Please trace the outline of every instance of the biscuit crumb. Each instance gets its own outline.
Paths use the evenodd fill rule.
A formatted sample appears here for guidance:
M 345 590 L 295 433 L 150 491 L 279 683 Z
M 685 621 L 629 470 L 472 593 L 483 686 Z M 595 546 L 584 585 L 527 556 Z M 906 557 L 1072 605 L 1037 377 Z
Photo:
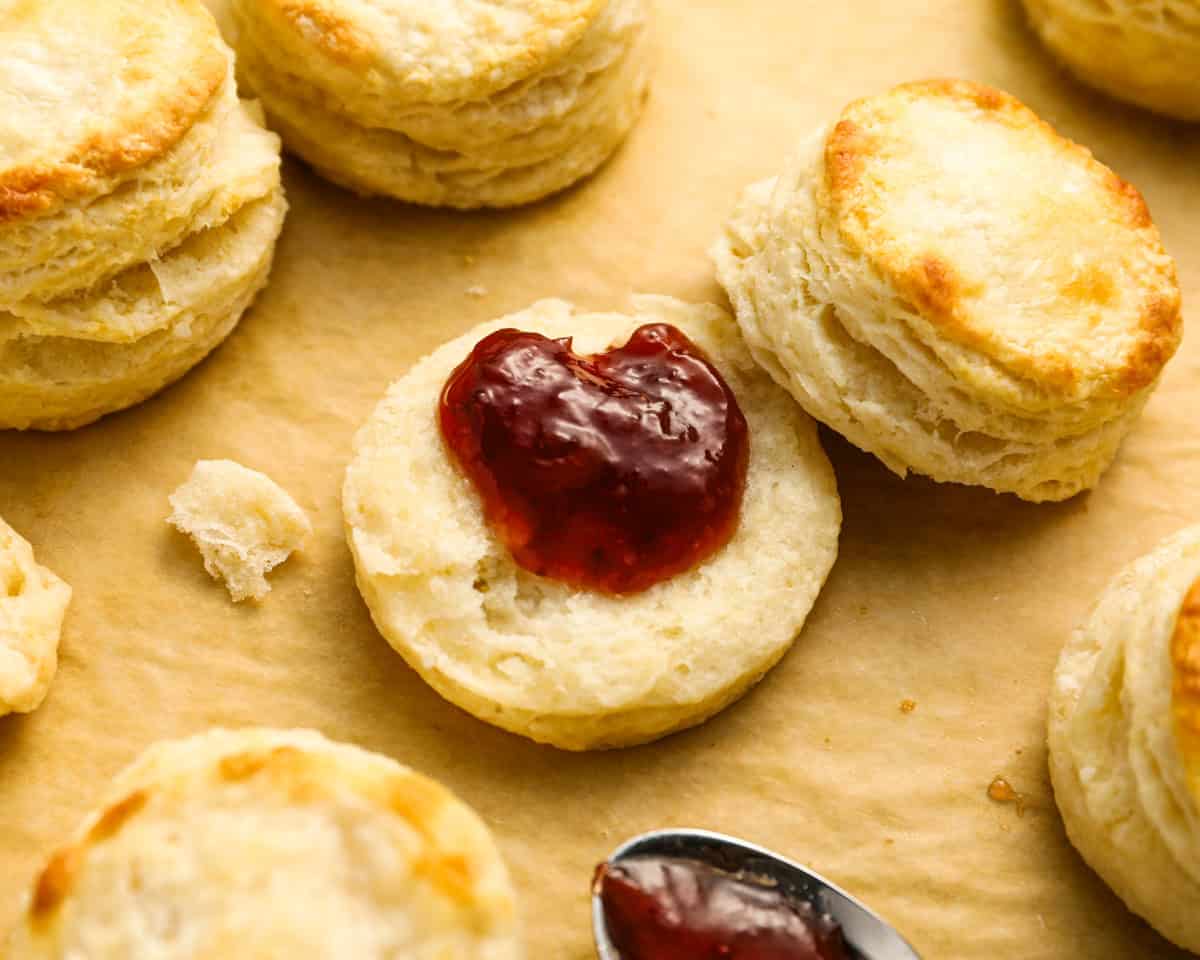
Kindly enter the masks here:
M 488 292 L 488 288 L 479 284 L 468 287 L 465 291 L 468 296 L 480 298 L 487 296 Z
M 286 492 L 267 476 L 229 460 L 198 461 L 188 480 L 169 497 L 173 512 L 167 522 L 191 537 L 200 551 L 207 571 L 215 579 L 223 579 L 233 600 L 239 602 L 248 598 L 259 600 L 271 590 L 264 575 L 286 560 L 312 530 L 305 513 Z
M 905 714 L 911 714 L 917 707 L 916 701 L 907 698 L 902 700 L 899 707 L 901 712 Z
M 1010 783 L 1002 777 L 996 776 L 987 787 L 987 796 L 996 803 L 1015 803 L 1018 816 L 1023 816 L 1026 805 L 1025 797 L 1014 789 Z

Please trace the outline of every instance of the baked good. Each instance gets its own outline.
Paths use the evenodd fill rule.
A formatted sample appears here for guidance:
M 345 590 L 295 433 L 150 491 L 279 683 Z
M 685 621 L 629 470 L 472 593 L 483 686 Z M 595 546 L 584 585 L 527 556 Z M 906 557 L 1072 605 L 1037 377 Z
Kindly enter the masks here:
M 1193 952 L 1200 951 L 1200 525 L 1180 531 L 1120 573 L 1108 586 L 1086 622 L 1071 636 L 1057 665 L 1049 710 L 1050 767 L 1056 799 L 1071 841 L 1087 861 L 1127 905 L 1172 941 Z
M 1062 500 L 1094 485 L 1113 458 L 1181 339 L 1180 296 L 1174 267 L 1138 191 L 1005 93 L 965 81 L 937 80 L 904 85 L 848 106 L 837 123 L 804 142 L 778 178 L 749 187 L 712 252 L 754 357 L 811 413 L 902 476 L 911 470 L 942 481 L 981 485 L 1033 501 Z
M 197 957 L 331 959 L 343 957 L 487 960 L 516 960 L 521 954 L 513 891 L 497 848 L 480 819 L 444 787 L 386 757 L 326 739 L 313 731 L 221 730 L 153 746 L 112 782 L 95 811 L 38 874 L 4 956 L 14 959 L 86 957 L 92 960 L 187 960 Z
M 65 613 L 71 597 L 71 588 L 52 572 L 36 563 L 31 545 L 0 518 L 0 715 L 12 712 L 29 713 L 43 702 L 57 669 L 57 652 Z
M 444 697 L 487 722 L 545 743 L 572 750 L 634 745 L 701 722 L 744 694 L 791 647 L 835 559 L 841 516 L 835 481 L 811 420 L 754 364 L 729 317 L 717 307 L 643 295 L 634 299 L 631 315 L 580 312 L 563 301 L 544 300 L 445 344 L 395 383 L 358 435 L 342 493 L 347 533 L 361 591 L 381 632 L 414 669 Z M 730 540 L 701 564 L 637 593 L 617 596 L 570 586 L 520 567 L 484 518 L 480 495 L 449 456 L 437 424 L 438 397 L 450 374 L 484 336 L 503 327 L 574 339 L 574 350 L 585 355 L 622 343 L 641 325 L 661 322 L 675 325 L 706 353 L 734 393 L 749 426 L 749 460 L 739 522 Z
M 129 0 L 101 4 L 58 0 L 52 3 L 18 5 L 5 13 L 0 42 L 0 144 L 7 148 L 0 166 L 0 428 L 67 429 L 139 401 L 184 373 L 225 338 L 264 282 L 285 209 L 279 178 L 279 139 L 263 128 L 261 111 L 237 98 L 231 55 L 199 0 L 168 0 L 150 12 Z
M 1120 0 L 1102 4 L 1081 0 L 1023 0 L 1032 26 L 1050 51 L 1081 80 L 1117 98 L 1163 114 L 1194 121 L 1200 119 L 1200 6 L 1193 0 L 1158 0 L 1154 3 Z
M 229 460 L 198 460 L 188 480 L 169 496 L 173 510 L 167 521 L 192 539 L 204 559 L 205 569 L 214 579 L 223 579 L 235 603 L 250 598 L 258 600 L 271 591 L 265 574 L 286 561 L 312 531 L 306 515 L 288 493 L 266 475 Z
M 278 0 L 231 0 L 230 12 L 239 53 L 238 73 L 260 97 L 288 147 L 333 181 L 364 193 L 391 195 L 414 203 L 465 208 L 520 205 L 561 189 L 593 171 L 614 151 L 639 116 L 647 87 L 650 62 L 645 0 L 492 0 L 479 4 L 450 6 L 405 0 L 317 0 L 300 5 Z

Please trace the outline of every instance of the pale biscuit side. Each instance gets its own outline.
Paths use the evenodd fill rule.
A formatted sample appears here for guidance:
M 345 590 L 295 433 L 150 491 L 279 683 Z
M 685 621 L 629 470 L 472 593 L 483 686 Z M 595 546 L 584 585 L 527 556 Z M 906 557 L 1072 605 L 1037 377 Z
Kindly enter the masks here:
M 359 587 L 382 634 L 440 694 L 492 724 L 569 750 L 619 746 L 650 740 L 706 719 L 756 682 L 786 651 L 802 625 L 836 556 L 840 511 L 835 481 L 810 419 L 754 365 L 729 317 L 715 307 L 655 297 L 637 297 L 632 315 L 588 314 L 560 301 L 543 301 L 443 346 L 396 383 L 358 434 L 342 497 Z M 576 351 L 590 353 L 624 342 L 636 327 L 649 322 L 674 323 L 705 351 L 734 391 L 750 428 L 750 460 L 740 522 L 729 544 L 702 564 L 640 593 L 620 598 L 571 588 L 521 569 L 487 527 L 477 495 L 445 453 L 435 419 L 436 401 L 446 378 L 482 335 L 506 325 L 554 337 L 573 336 Z

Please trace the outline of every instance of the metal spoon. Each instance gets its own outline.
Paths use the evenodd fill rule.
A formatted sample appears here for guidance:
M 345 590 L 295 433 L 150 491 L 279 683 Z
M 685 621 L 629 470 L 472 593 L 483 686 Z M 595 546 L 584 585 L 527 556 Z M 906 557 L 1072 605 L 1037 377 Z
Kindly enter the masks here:
M 608 859 L 612 863 L 638 856 L 677 857 L 701 861 L 724 871 L 766 878 L 788 896 L 811 903 L 818 911 L 830 915 L 841 927 L 847 944 L 860 960 L 920 960 L 919 955 L 891 926 L 853 897 L 815 873 L 766 849 L 729 836 L 703 830 L 669 829 L 642 834 L 619 846 Z M 592 896 L 594 938 L 600 960 L 622 960 L 609 938 L 602 903 L 597 891 Z

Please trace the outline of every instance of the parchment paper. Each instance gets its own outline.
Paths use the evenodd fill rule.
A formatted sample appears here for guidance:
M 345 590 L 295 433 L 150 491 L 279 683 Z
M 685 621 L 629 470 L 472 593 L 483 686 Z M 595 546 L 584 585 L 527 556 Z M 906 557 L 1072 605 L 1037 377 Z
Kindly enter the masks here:
M 303 725 L 396 757 L 446 782 L 481 812 L 497 834 L 523 897 L 531 959 L 591 957 L 587 896 L 591 868 L 621 840 L 646 829 L 681 824 L 731 832 L 784 851 L 845 886 L 893 920 L 929 960 L 1173 957 L 1178 954 L 1121 906 L 1065 842 L 1046 773 L 1043 724 L 1051 672 L 1061 643 L 1117 568 L 1200 514 L 1200 336 L 1191 335 L 1100 489 L 1061 505 L 1030 505 L 979 490 L 898 479 L 829 432 L 822 435 L 838 474 L 845 515 L 840 558 L 796 648 L 747 699 L 700 728 L 641 749 L 577 756 L 534 745 L 469 718 L 425 687 L 377 634 L 355 589 L 338 498 L 353 434 L 390 382 L 426 351 L 475 324 L 553 294 L 596 308 L 622 307 L 633 290 L 724 302 L 705 251 L 743 184 L 775 171 L 793 143 L 852 99 L 924 75 L 963 75 L 1007 88 L 1142 189 L 1179 264 L 1186 300 L 1200 299 L 1200 132 L 1113 104 L 1082 89 L 1048 61 L 1009 0 L 818 0 L 660 0 L 661 67 L 646 118 L 614 162 L 578 190 L 521 212 L 460 216 L 351 197 L 289 161 L 284 175 L 292 206 L 270 286 L 227 344 L 180 384 L 137 409 L 68 435 L 0 434 L 0 513 L 34 543 L 40 558 L 75 587 L 56 684 L 37 714 L 0 720 L 0 928 L 6 927 L 43 855 L 80 819 L 105 781 L 149 743 L 216 725 Z M 273 575 L 274 591 L 261 606 L 233 606 L 188 542 L 165 525 L 168 495 L 198 458 L 229 457 L 273 475 L 309 510 L 316 531 L 306 550 Z M 987 799 L 986 787 L 1001 774 L 1026 798 L 1024 810 Z

